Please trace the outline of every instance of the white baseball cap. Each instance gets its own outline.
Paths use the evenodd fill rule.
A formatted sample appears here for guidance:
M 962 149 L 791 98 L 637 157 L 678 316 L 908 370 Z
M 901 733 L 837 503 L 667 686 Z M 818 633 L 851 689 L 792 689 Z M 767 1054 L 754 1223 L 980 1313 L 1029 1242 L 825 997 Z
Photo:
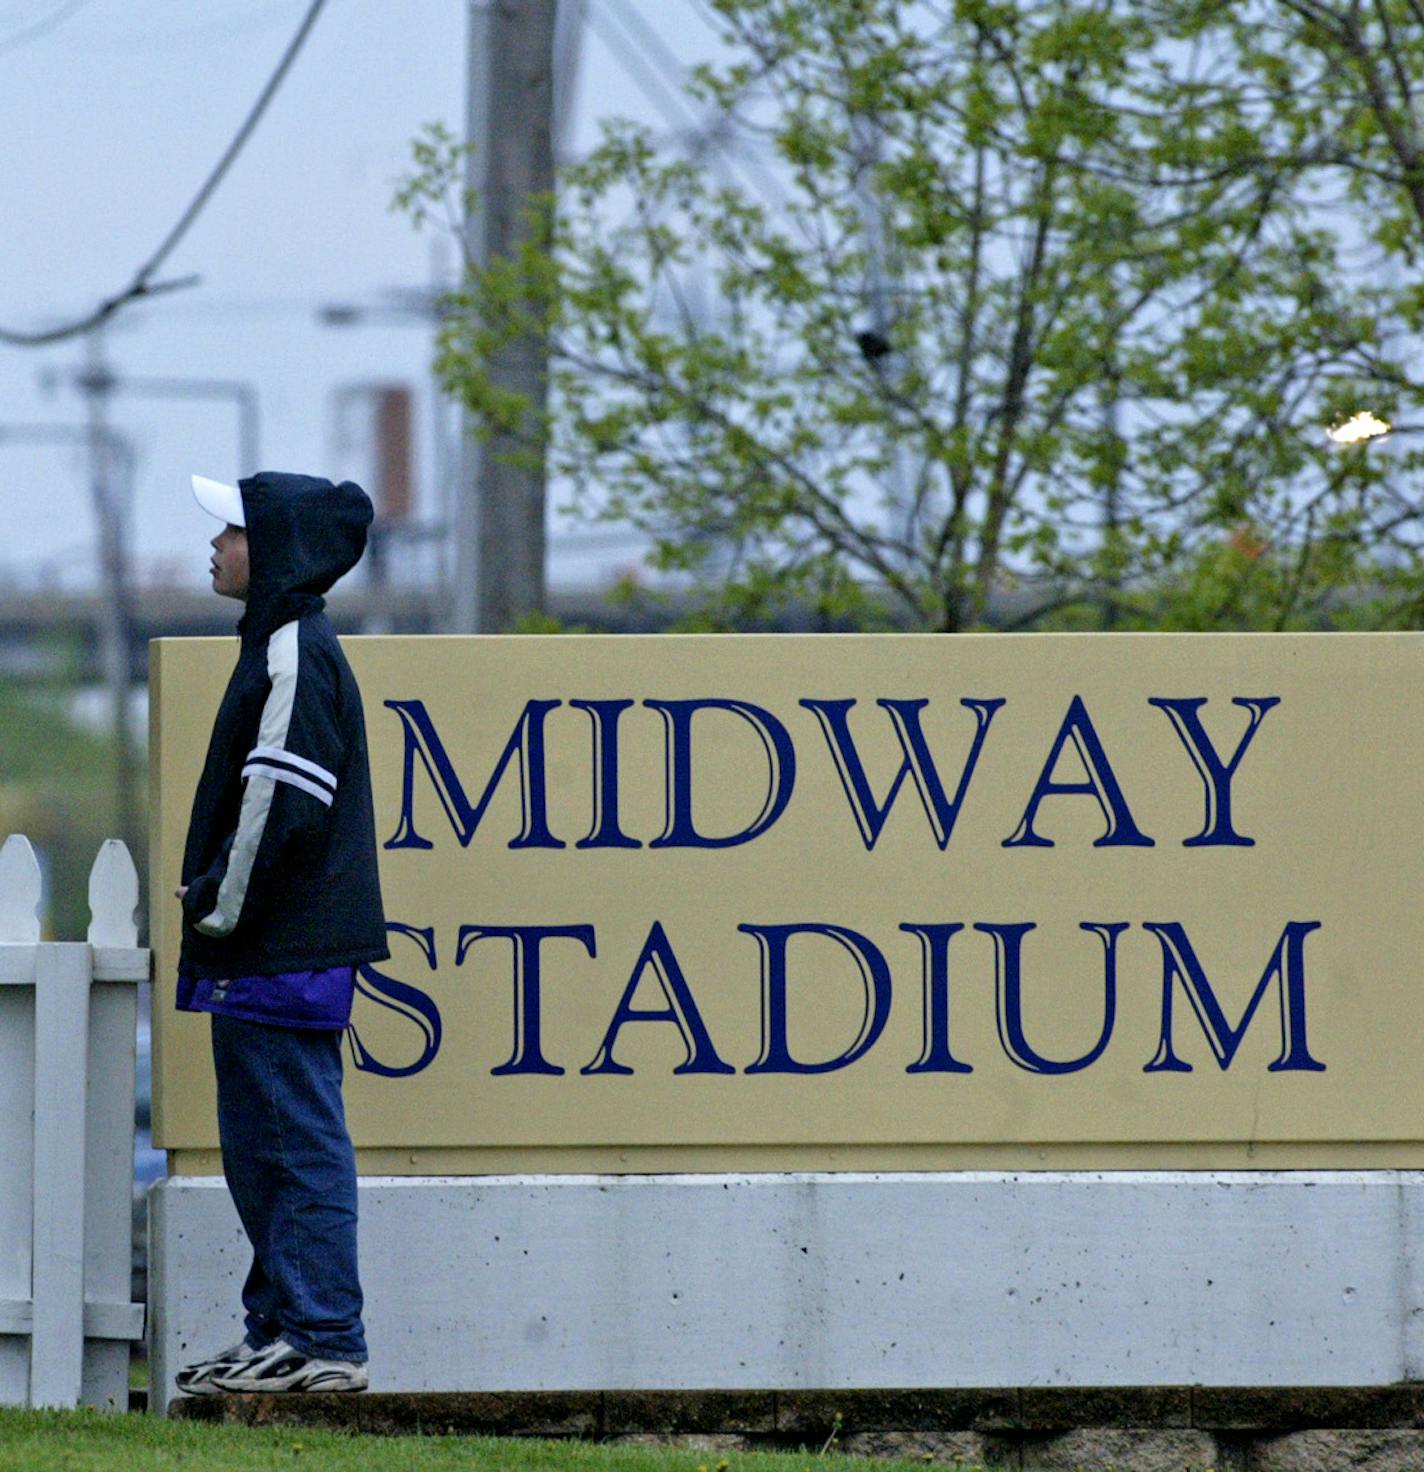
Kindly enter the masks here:
M 245 513 L 240 491 L 236 486 L 195 474 L 191 478 L 193 494 L 203 510 L 232 526 L 245 527 Z

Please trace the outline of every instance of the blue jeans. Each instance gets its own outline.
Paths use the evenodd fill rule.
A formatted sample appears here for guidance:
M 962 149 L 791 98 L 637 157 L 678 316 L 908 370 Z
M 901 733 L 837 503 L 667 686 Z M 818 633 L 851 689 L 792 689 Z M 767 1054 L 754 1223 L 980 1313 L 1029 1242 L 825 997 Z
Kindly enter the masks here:
M 340 1031 L 289 1028 L 213 1014 L 211 1024 L 217 1087 L 219 1134 L 227 1183 L 253 1251 L 253 1262 L 243 1290 L 247 1339 L 259 1347 L 281 1336 L 300 1353 L 331 1360 L 367 1360 L 357 1259 L 357 1206 L 354 1150 L 346 1128 L 341 1091 Z

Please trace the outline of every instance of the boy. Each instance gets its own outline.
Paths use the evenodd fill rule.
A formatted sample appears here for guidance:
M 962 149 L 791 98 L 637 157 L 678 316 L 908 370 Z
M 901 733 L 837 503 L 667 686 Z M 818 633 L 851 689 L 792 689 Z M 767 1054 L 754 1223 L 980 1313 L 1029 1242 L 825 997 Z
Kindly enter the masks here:
M 369 1384 L 356 1254 L 356 1164 L 341 1100 L 341 1034 L 349 1019 L 357 965 L 387 957 L 365 733 L 359 690 L 325 614 L 321 595 L 360 560 L 373 512 L 368 496 L 353 484 L 267 471 L 233 486 L 193 476 L 198 504 L 225 524 L 213 541 L 213 591 L 243 601 L 239 658 L 218 711 L 192 810 L 178 895 L 184 912 L 177 1006 L 210 1013 L 220 1139 L 226 1180 L 254 1254 L 243 1292 L 246 1334 L 240 1344 L 179 1371 L 175 1384 L 186 1393 L 361 1390 Z

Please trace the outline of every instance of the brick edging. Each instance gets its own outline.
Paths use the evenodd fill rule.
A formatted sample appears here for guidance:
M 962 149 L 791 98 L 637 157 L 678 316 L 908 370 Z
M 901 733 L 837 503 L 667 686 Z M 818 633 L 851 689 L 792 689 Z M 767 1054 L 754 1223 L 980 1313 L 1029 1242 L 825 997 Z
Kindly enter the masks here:
M 733 1435 L 797 1446 L 865 1433 L 970 1431 L 1034 1436 L 1081 1429 L 1190 1430 L 1255 1436 L 1304 1430 L 1424 1429 L 1424 1382 L 1373 1387 L 1139 1387 L 904 1390 L 375 1393 L 359 1395 L 223 1396 L 181 1399 L 169 1405 L 170 1414 L 186 1419 L 248 1424 L 308 1424 L 390 1434 L 425 1432 L 603 1438 L 627 1435 Z

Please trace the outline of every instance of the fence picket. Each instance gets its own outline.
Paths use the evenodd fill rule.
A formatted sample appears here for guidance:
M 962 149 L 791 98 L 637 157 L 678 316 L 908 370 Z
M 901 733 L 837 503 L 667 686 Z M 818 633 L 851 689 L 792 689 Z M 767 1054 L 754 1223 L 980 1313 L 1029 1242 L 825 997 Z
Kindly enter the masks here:
M 87 934 L 88 943 L 93 947 L 135 947 L 138 939 L 139 880 L 134 863 L 125 844 L 121 840 L 109 839 L 102 843 L 90 873 L 88 891 L 91 919 Z
M 41 941 L 41 871 L 32 847 L 23 835 L 10 835 L 0 852 L 0 1056 L 11 1058 L 0 1128 L 0 1262 L 24 1265 L 28 1281 L 0 1273 L 0 1404 L 126 1406 L 128 1342 L 142 1335 L 143 1307 L 129 1303 L 128 1276 L 132 1166 L 136 995 L 131 984 L 148 978 L 149 952 L 137 946 L 138 878 L 130 854 L 117 839 L 102 844 L 89 877 L 91 921 L 85 943 Z
M 21 943 L 38 943 L 41 938 L 40 906 L 42 898 L 42 878 L 39 864 L 28 838 L 20 834 L 10 834 L 0 848 L 0 942 Z
M 28 1403 L 32 1283 L 33 1146 L 32 1115 L 34 1099 L 34 964 L 40 933 L 38 910 L 40 871 L 32 849 L 21 835 L 12 835 L 0 849 L 0 1402 Z
M 33 1314 L 30 1400 L 37 1406 L 75 1406 L 80 1399 L 83 1354 L 85 1133 L 90 976 L 89 947 L 81 943 L 55 943 L 41 947 L 36 966 L 33 1210 Z

